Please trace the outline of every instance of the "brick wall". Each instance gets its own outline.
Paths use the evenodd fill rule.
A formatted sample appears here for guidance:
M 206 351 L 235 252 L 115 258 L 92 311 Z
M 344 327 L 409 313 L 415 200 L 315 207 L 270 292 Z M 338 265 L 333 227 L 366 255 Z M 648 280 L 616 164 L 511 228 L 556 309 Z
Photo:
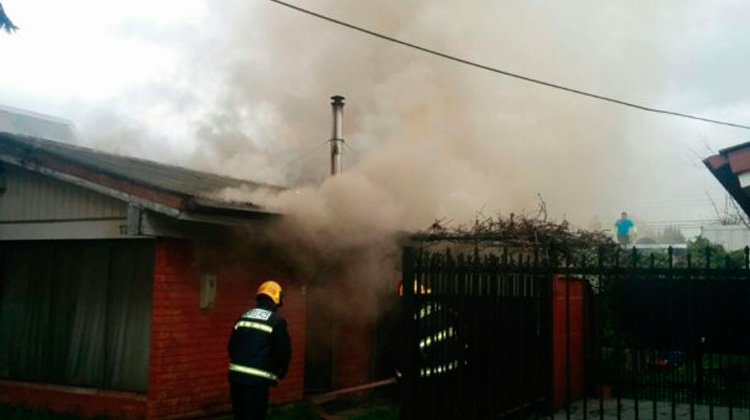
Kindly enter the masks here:
M 141 419 L 146 415 L 146 395 L 126 392 L 110 391 L 73 387 L 30 383 L 2 380 L 0 384 L 0 403 L 24 406 L 39 410 L 69 413 L 75 415 L 83 417 L 106 416 L 121 419 Z
M 305 317 L 305 294 L 303 285 L 290 283 L 272 263 L 260 261 L 252 263 L 232 255 L 232 250 L 212 249 L 211 245 L 197 247 L 187 241 L 169 240 L 157 240 L 154 273 L 154 295 L 149 389 L 148 398 L 148 419 L 158 419 L 201 416 L 230 410 L 228 385 L 226 377 L 227 363 L 226 344 L 233 324 L 237 317 L 254 304 L 254 292 L 260 282 L 269 277 L 275 278 L 285 286 L 285 305 L 280 312 L 287 320 L 292 341 L 293 351 L 289 374 L 272 393 L 272 403 L 300 399 L 303 392 L 303 376 Z M 213 309 L 199 309 L 200 277 L 205 273 L 217 275 L 217 290 Z

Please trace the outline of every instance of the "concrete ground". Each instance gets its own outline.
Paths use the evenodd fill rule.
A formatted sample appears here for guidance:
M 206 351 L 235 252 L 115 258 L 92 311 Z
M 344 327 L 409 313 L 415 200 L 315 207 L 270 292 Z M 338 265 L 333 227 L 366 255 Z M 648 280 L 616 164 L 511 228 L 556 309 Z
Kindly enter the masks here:
M 639 400 L 637 414 L 639 420 L 673 420 L 750 420 L 750 410 L 746 408 L 732 408 L 730 413 L 730 407 L 711 407 L 703 405 L 692 405 L 679 403 L 675 407 L 673 415 L 672 402 L 656 402 L 656 418 L 654 414 L 654 402 Z M 609 399 L 604 402 L 604 411 L 602 417 L 598 400 L 587 400 L 587 409 L 585 414 L 583 408 L 583 401 L 579 401 L 571 405 L 569 409 L 571 420 L 583 420 L 586 414 L 586 419 L 621 420 L 636 420 L 636 411 L 635 400 L 625 399 L 620 400 L 621 408 L 620 414 L 618 418 L 618 399 Z M 567 410 L 563 409 L 555 413 L 554 420 L 568 420 Z

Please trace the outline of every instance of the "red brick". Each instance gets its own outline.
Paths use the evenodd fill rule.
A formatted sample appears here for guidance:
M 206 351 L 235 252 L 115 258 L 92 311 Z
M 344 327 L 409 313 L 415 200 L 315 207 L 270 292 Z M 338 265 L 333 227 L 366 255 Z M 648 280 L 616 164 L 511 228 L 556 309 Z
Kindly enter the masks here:
M 216 300 L 213 308 L 205 310 L 199 308 L 199 274 L 191 242 L 176 240 L 156 240 L 154 260 L 153 295 L 149 376 L 149 390 L 146 395 L 140 394 L 93 390 L 81 391 L 77 388 L 34 385 L 0 380 L 0 401 L 37 407 L 43 407 L 84 416 L 104 415 L 116 418 L 142 418 L 157 420 L 174 418 L 207 416 L 228 411 L 230 407 L 226 371 L 227 362 L 226 343 L 234 321 L 254 303 L 254 291 L 258 284 L 270 274 L 285 285 L 286 303 L 282 313 L 287 320 L 293 346 L 293 352 L 288 377 L 271 391 L 271 403 L 278 403 L 302 398 L 304 382 L 304 366 L 306 319 L 306 297 L 302 285 L 276 273 L 268 272 L 272 267 L 245 262 L 241 264 L 218 252 L 210 256 L 211 264 L 201 263 L 201 268 L 217 275 L 218 283 Z M 266 272 L 258 272 L 258 267 L 264 268 Z
M 96 390 L 71 387 L 27 383 L 11 381 L 0 381 L 0 402 L 16 405 L 22 405 L 33 408 L 50 410 L 86 417 L 105 415 L 115 418 L 128 419 L 140 419 L 146 417 L 147 399 L 145 395 L 136 393 Z
M 150 385 L 148 399 L 148 419 L 177 418 L 181 416 L 204 416 L 210 413 L 226 411 L 230 408 L 226 372 L 227 359 L 226 345 L 234 320 L 254 303 L 254 289 L 264 278 L 248 267 L 238 265 L 221 256 L 212 256 L 215 265 L 210 268 L 219 280 L 214 308 L 205 311 L 199 308 L 199 272 L 193 267 L 191 245 L 185 241 L 159 240 L 156 247 L 155 278 L 150 373 Z M 293 355 L 288 379 L 283 380 L 279 386 L 272 389 L 271 402 L 279 402 L 301 399 L 303 391 L 304 350 L 306 321 L 305 297 L 301 286 L 276 275 L 286 285 L 286 306 L 283 313 L 288 322 L 293 345 Z

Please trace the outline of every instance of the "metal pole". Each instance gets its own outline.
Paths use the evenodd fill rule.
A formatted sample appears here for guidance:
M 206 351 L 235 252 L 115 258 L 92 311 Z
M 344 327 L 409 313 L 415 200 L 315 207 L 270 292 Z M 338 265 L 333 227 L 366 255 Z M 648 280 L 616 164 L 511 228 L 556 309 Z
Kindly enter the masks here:
M 342 171 L 341 157 L 343 152 L 343 117 L 344 97 L 337 95 L 331 97 L 332 102 L 333 124 L 332 128 L 330 172 L 333 177 Z

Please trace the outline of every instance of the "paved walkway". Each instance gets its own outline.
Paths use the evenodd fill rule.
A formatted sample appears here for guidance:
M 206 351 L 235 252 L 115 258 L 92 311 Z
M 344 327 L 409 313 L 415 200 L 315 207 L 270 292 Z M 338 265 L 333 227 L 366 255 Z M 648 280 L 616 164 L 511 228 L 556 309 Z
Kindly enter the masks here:
M 732 408 L 730 417 L 730 407 L 711 407 L 703 405 L 694 405 L 692 410 L 693 416 L 691 416 L 691 406 L 687 404 L 677 403 L 673 414 L 671 402 L 656 402 L 656 417 L 654 417 L 654 402 L 638 400 L 638 420 L 670 420 L 674 419 L 681 420 L 750 420 L 750 410 L 746 408 Z M 621 413 L 618 418 L 618 401 L 614 399 L 604 401 L 603 420 L 636 420 L 635 400 L 621 399 Z M 598 400 L 587 400 L 586 419 L 596 420 L 602 418 Z M 584 420 L 583 401 L 578 401 L 570 407 L 570 420 Z M 565 408 L 554 415 L 554 420 L 566 420 L 568 416 Z

